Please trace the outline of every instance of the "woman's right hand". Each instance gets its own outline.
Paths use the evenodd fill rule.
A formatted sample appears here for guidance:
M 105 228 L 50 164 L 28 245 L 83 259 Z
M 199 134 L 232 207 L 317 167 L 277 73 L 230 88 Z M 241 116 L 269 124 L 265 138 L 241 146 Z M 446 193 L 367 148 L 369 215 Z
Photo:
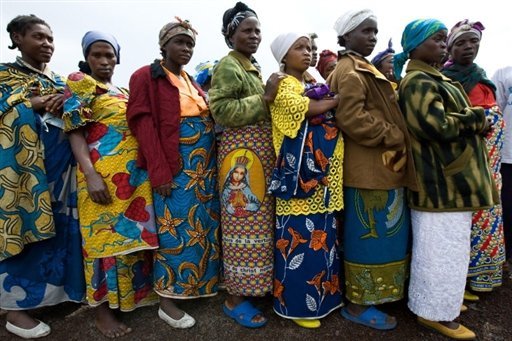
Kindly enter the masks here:
M 268 79 L 265 86 L 265 91 L 263 97 L 268 106 L 269 105 L 274 101 L 274 100 L 277 95 L 279 83 L 286 75 L 281 72 L 277 72 L 272 74 L 271 75 Z
M 94 171 L 90 174 L 86 176 L 87 189 L 90 196 L 93 202 L 103 205 L 106 205 L 112 203 L 112 199 L 108 190 L 108 188 L 105 182 L 100 174 Z
M 53 114 L 58 117 L 60 117 L 60 113 L 62 110 L 63 102 L 63 94 L 49 94 L 51 95 L 39 96 L 35 96 L 30 98 L 31 105 L 33 110 L 37 112 L 49 112 Z
M 155 187 L 154 190 L 157 193 L 162 196 L 168 196 L 171 194 L 172 186 L 172 182 L 168 182 L 168 183 Z

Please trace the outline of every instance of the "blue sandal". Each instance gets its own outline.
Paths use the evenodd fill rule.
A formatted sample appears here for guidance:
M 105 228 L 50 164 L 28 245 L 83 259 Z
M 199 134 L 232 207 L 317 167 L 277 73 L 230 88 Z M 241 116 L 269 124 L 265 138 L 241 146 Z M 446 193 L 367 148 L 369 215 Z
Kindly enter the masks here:
M 264 321 L 258 322 L 253 322 L 252 320 L 256 315 L 260 315 L 263 313 L 253 306 L 249 301 L 245 300 L 232 309 L 228 308 L 224 302 L 223 306 L 223 310 L 226 315 L 233 319 L 238 323 L 243 326 L 250 328 L 258 328 L 264 326 L 268 321 L 266 318 Z
M 388 323 L 387 320 L 388 315 L 375 308 L 374 306 L 367 307 L 367 309 L 357 316 L 352 315 L 347 309 L 346 307 L 342 308 L 341 315 L 346 319 L 355 323 L 363 325 L 374 329 L 381 330 L 389 330 L 394 329 L 397 325 L 396 321 L 393 323 Z

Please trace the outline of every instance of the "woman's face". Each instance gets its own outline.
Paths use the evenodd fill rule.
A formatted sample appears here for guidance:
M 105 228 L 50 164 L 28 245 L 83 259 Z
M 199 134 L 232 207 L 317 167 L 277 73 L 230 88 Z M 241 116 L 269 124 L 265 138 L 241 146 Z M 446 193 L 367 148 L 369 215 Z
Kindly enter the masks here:
M 46 25 L 40 24 L 34 24 L 26 30 L 24 36 L 19 33 L 13 33 L 13 39 L 21 53 L 23 60 L 32 66 L 39 69 L 41 64 L 50 62 L 52 56 L 54 51 L 54 40 L 52 32 Z
M 165 64 L 172 69 L 174 68 L 181 69 L 182 66 L 188 64 L 193 55 L 195 44 L 194 38 L 184 34 L 180 34 L 171 38 L 165 45 L 162 49 L 165 57 Z
M 233 180 L 238 183 L 239 182 L 240 182 L 244 179 L 246 172 L 245 168 L 241 167 L 236 167 L 233 172 L 232 177 L 233 175 Z
M 478 53 L 479 49 L 480 40 L 477 34 L 473 32 L 469 32 L 463 34 L 457 38 L 450 49 L 450 53 L 451 57 L 455 63 L 462 65 L 471 65 L 476 57 Z
M 311 62 L 311 55 L 312 51 L 310 39 L 305 37 L 301 37 L 291 46 L 283 60 L 286 66 L 286 72 L 295 71 L 302 72 L 306 71 L 309 67 Z
M 336 68 L 337 62 L 336 60 L 332 60 L 327 63 L 325 67 L 322 75 L 321 75 L 324 79 L 328 79 L 327 78 L 334 70 Z
M 343 37 L 345 41 L 345 47 L 358 53 L 365 57 L 370 55 L 373 51 L 377 42 L 377 36 L 376 38 L 378 32 L 377 23 L 374 19 L 369 18 L 364 21 L 352 31 L 344 35 Z
M 447 30 L 439 30 L 434 34 L 427 39 L 420 45 L 411 52 L 411 59 L 415 59 L 420 60 L 430 65 L 434 66 L 438 66 L 442 63 L 445 58 L 447 54 L 447 47 L 446 43 L 447 35 Z
M 97 80 L 103 82 L 110 82 L 112 77 L 114 73 L 114 69 L 117 62 L 117 59 L 114 48 L 109 43 L 102 41 L 97 41 L 90 46 L 88 55 L 87 56 L 87 62 L 91 70 L 91 76 Z
M 233 45 L 233 49 L 249 58 L 255 53 L 257 52 L 259 45 L 261 41 L 261 35 L 260 22 L 256 17 L 252 16 L 243 20 L 240 24 L 236 29 L 230 40 Z
M 381 73 L 387 78 L 390 80 L 394 81 L 393 64 L 393 55 L 389 55 L 384 58 L 380 64 L 378 68 Z

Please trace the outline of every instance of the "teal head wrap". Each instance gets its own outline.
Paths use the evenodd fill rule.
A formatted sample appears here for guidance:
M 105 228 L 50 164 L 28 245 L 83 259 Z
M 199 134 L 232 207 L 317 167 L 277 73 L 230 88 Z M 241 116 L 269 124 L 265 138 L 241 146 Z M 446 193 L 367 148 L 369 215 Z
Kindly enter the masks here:
M 440 30 L 447 30 L 447 27 L 440 21 L 436 19 L 419 19 L 411 22 L 407 25 L 403 32 L 401 42 L 403 52 L 394 55 L 393 61 L 395 78 L 400 80 L 403 67 L 405 63 L 409 58 L 409 53 L 434 34 Z

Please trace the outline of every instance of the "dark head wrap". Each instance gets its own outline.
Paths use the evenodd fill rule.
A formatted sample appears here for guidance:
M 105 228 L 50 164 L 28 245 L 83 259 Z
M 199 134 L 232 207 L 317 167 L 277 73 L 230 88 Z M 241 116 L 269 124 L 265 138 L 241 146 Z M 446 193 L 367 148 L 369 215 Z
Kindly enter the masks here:
M 258 17 L 254 10 L 250 9 L 247 5 L 241 2 L 237 2 L 234 8 L 226 10 L 223 16 L 223 20 L 222 33 L 228 46 L 228 47 L 232 48 L 233 46 L 229 39 L 232 37 L 237 28 L 243 20 L 249 17 Z
M 392 39 L 390 38 L 389 40 L 387 49 L 383 51 L 378 53 L 371 61 L 372 64 L 376 67 L 377 67 L 389 56 L 393 56 L 395 53 L 395 51 L 392 46 Z

